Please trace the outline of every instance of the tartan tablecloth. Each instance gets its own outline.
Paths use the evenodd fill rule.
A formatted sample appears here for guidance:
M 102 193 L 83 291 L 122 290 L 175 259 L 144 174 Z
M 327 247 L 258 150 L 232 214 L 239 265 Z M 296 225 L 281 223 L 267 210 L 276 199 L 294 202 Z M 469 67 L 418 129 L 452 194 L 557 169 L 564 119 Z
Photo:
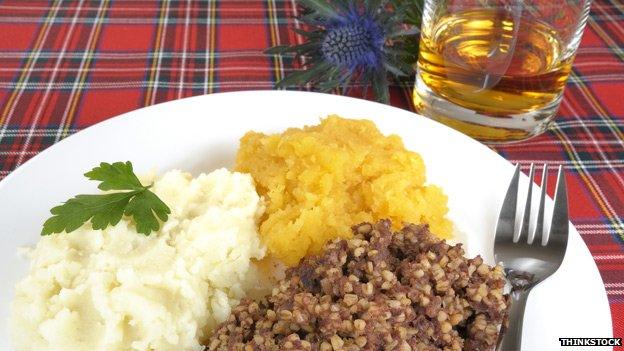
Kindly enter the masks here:
M 296 8 L 293 0 L 224 0 L 220 1 L 126 0 L 70 1 L 0 0 L 0 179 L 43 149 L 82 129 L 118 114 L 160 102 L 196 95 L 244 89 L 271 89 L 276 81 L 292 70 L 292 59 L 263 55 L 263 50 L 271 46 L 301 41 L 289 28 L 295 25 Z M 528 141 L 494 149 L 512 162 L 519 162 L 525 171 L 531 162 L 566 166 L 571 195 L 571 218 L 587 244 L 600 270 L 611 305 L 615 336 L 624 336 L 624 4 L 613 0 L 597 0 L 592 7 L 592 11 L 556 123 L 547 133 Z M 394 87 L 392 94 L 392 104 L 412 110 L 410 87 Z

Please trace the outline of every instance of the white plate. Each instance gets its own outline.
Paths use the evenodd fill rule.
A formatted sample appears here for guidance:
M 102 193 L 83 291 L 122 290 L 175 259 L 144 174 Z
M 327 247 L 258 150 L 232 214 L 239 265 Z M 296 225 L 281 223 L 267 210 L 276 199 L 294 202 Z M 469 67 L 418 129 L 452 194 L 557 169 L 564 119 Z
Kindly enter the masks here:
M 352 118 L 372 119 L 384 133 L 396 133 L 402 137 L 407 147 L 422 154 L 426 164 L 428 180 L 443 187 L 449 197 L 450 217 L 464 234 L 469 255 L 481 254 L 492 263 L 493 231 L 499 208 L 513 170 L 512 165 L 485 146 L 440 124 L 403 110 L 362 100 L 322 94 L 276 91 L 249 91 L 201 96 L 166 103 L 131 112 L 89 128 L 54 145 L 20 167 L 0 183 L 0 314 L 0 350 L 10 350 L 7 322 L 14 284 L 26 273 L 27 263 L 16 254 L 17 247 L 37 243 L 41 226 L 51 207 L 76 194 L 96 191 L 95 184 L 86 180 L 82 174 L 102 161 L 131 160 L 139 173 L 154 169 L 160 172 L 177 168 L 197 173 L 210 171 L 218 167 L 232 165 L 240 136 L 250 130 L 276 132 L 286 128 L 318 123 L 319 118 L 333 113 Z M 610 337 L 612 333 L 611 316 L 604 287 L 596 266 L 587 248 L 576 230 L 572 227 L 568 251 L 561 269 L 532 292 L 525 317 L 524 350 L 559 350 L 559 337 Z

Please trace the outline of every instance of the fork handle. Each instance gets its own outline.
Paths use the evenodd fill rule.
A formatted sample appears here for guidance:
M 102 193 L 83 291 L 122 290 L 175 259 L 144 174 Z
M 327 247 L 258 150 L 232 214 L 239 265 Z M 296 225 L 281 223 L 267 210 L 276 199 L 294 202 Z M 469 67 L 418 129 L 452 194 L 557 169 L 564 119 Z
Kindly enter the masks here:
M 511 306 L 509 314 L 509 321 L 507 331 L 499 338 L 497 351 L 521 351 L 523 323 L 525 308 L 529 292 L 528 290 L 513 290 L 510 294 L 511 302 Z

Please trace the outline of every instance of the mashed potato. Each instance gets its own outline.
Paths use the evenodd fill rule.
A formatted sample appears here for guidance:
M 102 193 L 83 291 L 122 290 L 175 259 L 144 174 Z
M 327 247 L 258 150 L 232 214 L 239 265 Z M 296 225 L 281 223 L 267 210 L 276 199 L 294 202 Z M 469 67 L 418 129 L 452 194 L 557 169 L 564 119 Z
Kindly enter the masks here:
M 425 184 L 425 166 L 419 154 L 405 149 L 400 138 L 395 135 L 383 136 L 372 122 L 342 119 L 334 116 L 322 121 L 320 125 L 301 129 L 290 129 L 281 134 L 272 135 L 250 132 L 242 138 L 236 162 L 236 170 L 250 173 L 256 182 L 258 192 L 267 199 L 267 209 L 260 227 L 260 234 L 272 254 L 289 265 L 296 265 L 306 254 L 319 252 L 325 242 L 334 237 L 351 237 L 350 226 L 366 221 L 375 222 L 381 219 L 391 219 L 398 229 L 404 222 L 428 223 L 432 232 L 442 238 L 450 238 L 452 224 L 446 217 L 448 200 L 439 187 Z
M 200 342 L 204 341 L 216 324 L 226 319 L 231 309 L 246 294 L 262 288 L 253 261 L 266 255 L 257 233 L 257 221 L 263 210 L 261 200 L 255 191 L 251 176 L 221 169 L 195 178 L 179 171 L 170 171 L 155 181 L 152 189 L 172 210 L 171 216 L 159 231 L 148 236 L 137 234 L 132 224 L 123 219 L 118 225 L 102 230 L 92 230 L 88 224 L 73 232 L 43 237 L 30 253 L 31 267 L 28 276 L 17 285 L 11 318 L 12 336 L 17 350 L 97 351 L 102 350 L 201 350 Z

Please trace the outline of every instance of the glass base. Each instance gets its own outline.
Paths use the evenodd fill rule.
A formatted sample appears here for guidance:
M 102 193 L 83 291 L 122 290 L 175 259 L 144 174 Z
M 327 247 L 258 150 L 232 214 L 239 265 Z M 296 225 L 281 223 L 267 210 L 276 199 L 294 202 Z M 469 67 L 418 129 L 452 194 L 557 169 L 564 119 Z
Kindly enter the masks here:
M 546 130 L 557 112 L 562 96 L 561 94 L 552 102 L 546 106 L 537 110 L 525 113 L 491 116 L 455 104 L 436 94 L 416 74 L 416 82 L 413 94 L 414 105 L 418 113 L 451 127 L 469 136 L 486 143 L 508 143 L 522 141 L 540 134 Z

